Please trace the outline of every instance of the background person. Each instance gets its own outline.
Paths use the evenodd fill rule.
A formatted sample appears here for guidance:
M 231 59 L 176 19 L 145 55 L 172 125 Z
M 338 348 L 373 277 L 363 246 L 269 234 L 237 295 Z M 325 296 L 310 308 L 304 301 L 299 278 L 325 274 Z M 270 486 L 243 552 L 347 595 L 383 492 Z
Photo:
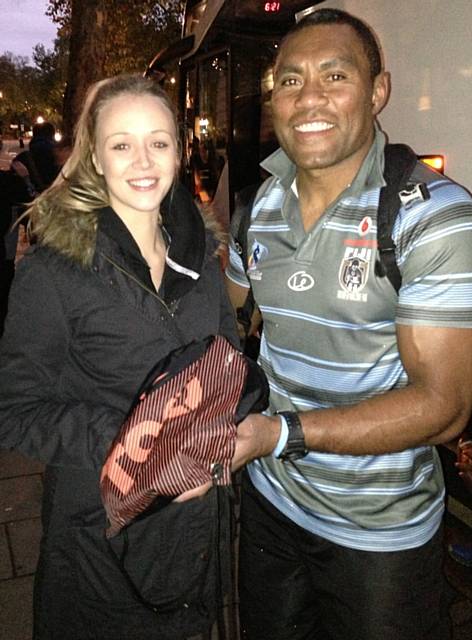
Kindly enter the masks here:
M 21 162 L 28 171 L 28 175 L 35 189 L 36 193 L 40 193 L 50 186 L 59 173 L 60 167 L 57 162 L 56 156 L 55 128 L 53 124 L 49 122 L 38 123 L 33 126 L 33 134 L 28 149 L 20 152 L 14 159 L 13 167 L 15 163 Z
M 15 171 L 11 169 L 7 171 L 0 171 L 0 337 L 3 332 L 3 326 L 7 311 L 9 293 L 15 270 L 15 260 L 20 226 L 12 227 L 25 208 L 26 203 L 32 200 L 32 195 L 22 177 Z
M 176 121 L 170 100 L 157 84 L 137 76 L 123 76 L 101 81 L 91 88 L 78 124 L 73 152 L 55 183 L 35 200 L 28 213 L 37 244 L 20 263 L 14 282 L 5 333 L 0 345 L 0 446 L 18 450 L 47 464 L 44 483 L 43 535 L 34 593 L 34 639 L 174 640 L 196 634 L 212 624 L 202 602 L 189 602 L 156 614 L 138 603 L 110 554 L 104 538 L 106 519 L 99 492 L 99 474 L 107 451 L 148 371 L 174 349 L 209 335 L 221 334 L 236 342 L 233 313 L 228 300 L 216 252 L 220 241 L 207 228 L 191 197 L 175 183 L 179 160 Z M 163 569 L 163 588 L 180 580 L 193 581 L 194 575 L 172 573 L 173 557 L 198 539 L 206 550 L 214 532 L 200 516 L 210 511 L 211 491 L 205 497 L 162 509 L 162 524 L 149 544 L 149 563 L 167 561 L 172 569 Z
M 249 280 L 264 322 L 259 360 L 270 382 L 270 416 L 252 415 L 239 425 L 234 467 L 253 460 L 243 481 L 240 551 L 240 610 L 243 638 L 250 640 L 302 640 L 314 638 L 365 640 L 444 640 L 449 637 L 447 610 L 443 592 L 441 523 L 444 509 L 444 483 L 435 444 L 450 441 L 462 431 L 471 412 L 472 364 L 472 200 L 465 190 L 418 162 L 411 180 L 428 184 L 430 200 L 419 197 L 407 208 L 400 209 L 393 232 L 402 285 L 398 296 L 387 278 L 376 277 L 377 206 L 383 181 L 385 135 L 375 126 L 375 119 L 386 103 L 390 89 L 389 76 L 383 69 L 375 36 L 363 22 L 342 11 L 322 8 L 301 20 L 284 39 L 275 64 L 272 107 L 275 130 L 281 147 L 262 164 L 272 175 L 259 190 L 248 235 L 249 265 L 246 276 L 236 250 L 230 252 L 230 290 L 237 307 L 245 299 Z M 348 273 L 355 260 L 362 269 L 354 284 Z

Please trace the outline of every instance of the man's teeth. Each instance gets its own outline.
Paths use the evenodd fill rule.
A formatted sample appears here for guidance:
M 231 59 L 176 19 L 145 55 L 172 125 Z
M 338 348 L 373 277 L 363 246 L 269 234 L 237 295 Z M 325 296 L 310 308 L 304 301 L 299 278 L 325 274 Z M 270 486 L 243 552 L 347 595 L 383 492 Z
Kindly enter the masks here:
M 156 183 L 156 179 L 141 179 L 137 180 L 128 180 L 131 185 L 144 188 L 149 187 L 155 184 Z
M 309 122 L 311 123 L 306 123 L 296 126 L 295 129 L 302 132 L 316 132 L 321 131 L 328 130 L 334 127 L 334 125 L 330 123 L 326 122 Z

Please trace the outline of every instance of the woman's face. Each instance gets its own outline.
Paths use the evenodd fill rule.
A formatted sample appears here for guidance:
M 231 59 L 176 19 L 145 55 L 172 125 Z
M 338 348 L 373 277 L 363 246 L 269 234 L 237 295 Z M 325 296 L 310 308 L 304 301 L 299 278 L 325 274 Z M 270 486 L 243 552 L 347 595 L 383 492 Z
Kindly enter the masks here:
M 99 113 L 96 126 L 96 144 L 93 159 L 97 172 L 104 177 L 108 191 L 111 206 L 122 219 L 132 223 L 135 216 L 145 214 L 156 215 L 159 211 L 160 204 L 172 185 L 178 165 L 176 132 L 173 117 L 166 105 L 157 96 L 124 94 L 107 102 Z

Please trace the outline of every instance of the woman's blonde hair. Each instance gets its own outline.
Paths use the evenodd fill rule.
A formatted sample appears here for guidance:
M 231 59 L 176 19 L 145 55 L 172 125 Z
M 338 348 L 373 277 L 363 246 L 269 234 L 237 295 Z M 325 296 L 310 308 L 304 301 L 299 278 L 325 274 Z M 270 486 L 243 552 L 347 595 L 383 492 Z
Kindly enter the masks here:
M 97 172 L 92 159 L 95 148 L 98 117 L 104 106 L 112 99 L 128 94 L 132 96 L 150 95 L 160 99 L 172 115 L 175 126 L 176 138 L 178 129 L 175 109 L 169 97 L 157 83 L 138 74 L 123 74 L 100 81 L 91 86 L 87 94 L 83 109 L 76 125 L 72 151 L 60 174 L 49 188 L 37 197 L 27 211 L 30 232 L 40 243 L 57 248 L 66 254 L 76 257 L 76 253 L 70 243 L 71 231 L 76 241 L 90 253 L 93 249 L 97 222 L 97 211 L 110 203 L 105 181 Z M 80 261 L 85 264 L 90 263 L 91 255 L 83 255 Z

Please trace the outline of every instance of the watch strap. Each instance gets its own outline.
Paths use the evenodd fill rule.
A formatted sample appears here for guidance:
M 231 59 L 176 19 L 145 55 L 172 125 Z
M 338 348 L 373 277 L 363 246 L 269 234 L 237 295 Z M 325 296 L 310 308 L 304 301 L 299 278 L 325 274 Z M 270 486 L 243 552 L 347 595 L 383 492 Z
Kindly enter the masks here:
M 300 459 L 306 456 L 308 452 L 306 447 L 304 435 L 300 419 L 296 412 L 286 411 L 281 411 L 276 413 L 284 418 L 288 427 L 289 432 L 287 441 L 285 446 L 279 455 L 278 458 L 282 460 L 295 460 Z

